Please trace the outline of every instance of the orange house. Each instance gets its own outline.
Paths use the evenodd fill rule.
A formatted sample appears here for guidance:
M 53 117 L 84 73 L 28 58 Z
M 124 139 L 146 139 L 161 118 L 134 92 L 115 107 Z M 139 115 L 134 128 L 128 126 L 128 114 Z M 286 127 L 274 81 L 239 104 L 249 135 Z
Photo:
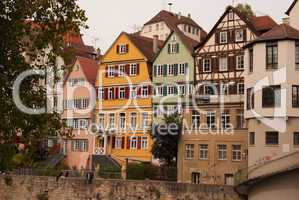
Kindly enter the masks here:
M 115 41 L 103 57 L 100 66 L 96 86 L 98 90 L 97 115 L 97 123 L 102 133 L 98 139 L 95 148 L 95 152 L 99 155 L 108 155 L 117 160 L 124 161 L 125 159 L 149 162 L 152 160 L 151 148 L 152 144 L 151 134 L 152 116 L 152 101 L 151 97 L 152 93 L 151 68 L 154 57 L 161 43 L 157 37 L 153 39 L 143 37 L 136 34 L 130 34 L 122 32 Z

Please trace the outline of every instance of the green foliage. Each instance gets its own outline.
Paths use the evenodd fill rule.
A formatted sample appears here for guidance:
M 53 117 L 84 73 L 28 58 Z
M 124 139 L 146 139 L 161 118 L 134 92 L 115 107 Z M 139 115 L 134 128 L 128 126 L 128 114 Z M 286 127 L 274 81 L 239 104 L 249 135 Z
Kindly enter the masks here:
M 240 11 L 240 12 L 244 14 L 249 18 L 253 17 L 254 15 L 255 17 L 254 11 L 253 13 L 252 7 L 248 4 L 243 4 L 239 3 L 236 7 L 236 9 Z
M 63 37 L 66 33 L 72 31 L 77 33 L 80 27 L 85 27 L 84 23 L 86 22 L 85 12 L 78 7 L 76 0 L 0 0 L 0 28 L 1 32 L 0 43 L 0 112 L 2 116 L 0 119 L 0 170 L 12 169 L 15 165 L 30 165 L 38 160 L 38 150 L 41 139 L 47 136 L 60 134 L 62 126 L 59 113 L 46 113 L 37 115 L 33 115 L 24 113 L 18 109 L 13 100 L 13 86 L 14 82 L 19 75 L 26 70 L 39 69 L 43 70 L 50 69 L 57 73 L 57 68 L 56 57 L 63 54 Z M 31 108 L 41 108 L 45 107 L 47 101 L 45 88 L 40 83 L 42 76 L 31 76 L 22 82 L 20 90 L 20 96 L 23 103 Z M 25 150 L 19 150 L 16 141 L 17 137 L 26 148 Z M 21 151 L 22 155 L 14 156 Z M 21 132 L 21 136 L 16 135 Z M 26 53 L 26 60 L 24 54 L 24 53 Z
M 45 192 L 46 193 L 37 194 L 36 198 L 37 196 L 37 200 L 48 200 L 49 198 L 48 194 Z
M 8 186 L 12 186 L 13 182 L 13 180 L 11 176 L 5 176 L 4 179 L 6 185 Z
M 178 113 L 168 116 L 164 116 L 164 124 L 167 128 L 166 132 L 160 128 L 155 127 L 153 136 L 154 142 L 152 149 L 153 156 L 157 159 L 161 160 L 159 161 L 169 166 L 176 166 L 178 148 L 178 144 L 182 129 L 182 120 L 180 115 Z M 172 129 L 173 125 L 177 126 L 174 130 L 173 127 Z
M 100 171 L 98 172 L 98 176 L 102 178 L 109 179 L 121 179 L 121 172 L 120 168 L 112 165 L 111 166 L 109 165 L 105 165 L 107 166 L 102 166 L 100 167 Z
M 143 163 L 130 163 L 129 165 L 128 163 L 127 170 L 127 179 L 132 180 L 145 180 L 147 178 L 146 175 L 145 170 L 146 172 L 145 167 Z

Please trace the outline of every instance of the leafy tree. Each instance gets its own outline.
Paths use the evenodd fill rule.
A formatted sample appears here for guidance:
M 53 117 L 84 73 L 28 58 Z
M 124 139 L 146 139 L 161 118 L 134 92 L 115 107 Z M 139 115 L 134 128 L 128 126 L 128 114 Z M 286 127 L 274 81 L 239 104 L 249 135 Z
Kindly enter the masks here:
M 0 7 L 0 94 L 0 111 L 1 115 L 0 122 L 0 170 L 4 170 L 12 167 L 16 160 L 26 160 L 27 163 L 33 163 L 37 158 L 36 153 L 40 140 L 46 136 L 59 134 L 62 126 L 59 113 L 47 113 L 36 115 L 26 114 L 18 109 L 13 100 L 13 86 L 14 82 L 19 75 L 26 70 L 37 69 L 45 70 L 52 69 L 55 73 L 57 70 L 56 60 L 58 56 L 63 54 L 63 37 L 68 31 L 78 32 L 80 28 L 85 27 L 86 18 L 85 13 L 77 4 L 77 0 L 0 0 Z M 40 108 L 45 107 L 47 100 L 45 87 L 40 84 L 46 77 L 38 76 L 31 76 L 22 82 L 20 90 L 20 96 L 25 105 L 32 108 Z M 21 149 L 17 144 L 19 140 L 25 146 Z M 18 156 L 21 152 L 22 156 Z
M 178 113 L 168 116 L 164 115 L 164 122 L 163 124 L 156 127 L 154 127 L 154 132 L 153 136 L 154 142 L 152 149 L 153 156 L 161 162 L 169 167 L 172 166 L 176 166 L 178 150 L 178 144 L 182 129 L 182 120 L 180 115 Z
M 249 18 L 250 18 L 254 16 L 255 16 L 254 11 L 253 11 L 251 6 L 248 4 L 243 4 L 239 3 L 236 7 L 236 9 L 237 9 L 242 13 L 243 13 Z

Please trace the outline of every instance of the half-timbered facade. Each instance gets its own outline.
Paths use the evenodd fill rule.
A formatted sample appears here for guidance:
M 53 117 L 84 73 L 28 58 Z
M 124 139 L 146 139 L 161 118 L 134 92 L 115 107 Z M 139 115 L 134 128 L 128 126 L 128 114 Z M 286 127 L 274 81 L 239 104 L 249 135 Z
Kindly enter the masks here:
M 238 170 L 247 166 L 247 131 L 244 119 L 244 110 L 243 105 L 244 97 L 244 53 L 243 49 L 244 45 L 253 40 L 258 36 L 268 30 L 276 24 L 269 16 L 263 16 L 259 17 L 247 15 L 232 7 L 228 7 L 206 38 L 206 40 L 197 47 L 195 52 L 196 56 L 195 60 L 196 64 L 196 84 L 197 94 L 193 101 L 196 106 L 185 112 L 185 117 L 186 121 L 183 135 L 179 145 L 178 177 L 179 182 L 186 182 L 216 184 L 233 184 L 234 175 Z

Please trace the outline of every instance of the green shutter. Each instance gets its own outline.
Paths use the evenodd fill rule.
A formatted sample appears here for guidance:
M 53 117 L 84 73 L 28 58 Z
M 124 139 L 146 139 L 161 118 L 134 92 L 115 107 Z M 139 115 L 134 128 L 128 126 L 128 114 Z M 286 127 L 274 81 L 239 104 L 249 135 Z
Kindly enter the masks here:
M 174 95 L 178 95 L 178 86 L 175 85 L 174 88 Z
M 170 54 L 171 50 L 171 46 L 172 45 L 168 44 L 168 54 Z
M 175 44 L 177 45 L 177 53 L 179 53 L 179 43 Z
M 157 75 L 157 66 L 155 64 L 153 69 L 154 73 L 153 72 L 155 78 Z
M 163 86 L 163 95 L 166 96 L 167 96 L 167 86 Z
M 178 74 L 178 64 L 174 64 L 174 75 L 177 76 Z
M 163 66 L 163 76 L 167 76 L 167 64 L 166 64 L 164 65 Z

